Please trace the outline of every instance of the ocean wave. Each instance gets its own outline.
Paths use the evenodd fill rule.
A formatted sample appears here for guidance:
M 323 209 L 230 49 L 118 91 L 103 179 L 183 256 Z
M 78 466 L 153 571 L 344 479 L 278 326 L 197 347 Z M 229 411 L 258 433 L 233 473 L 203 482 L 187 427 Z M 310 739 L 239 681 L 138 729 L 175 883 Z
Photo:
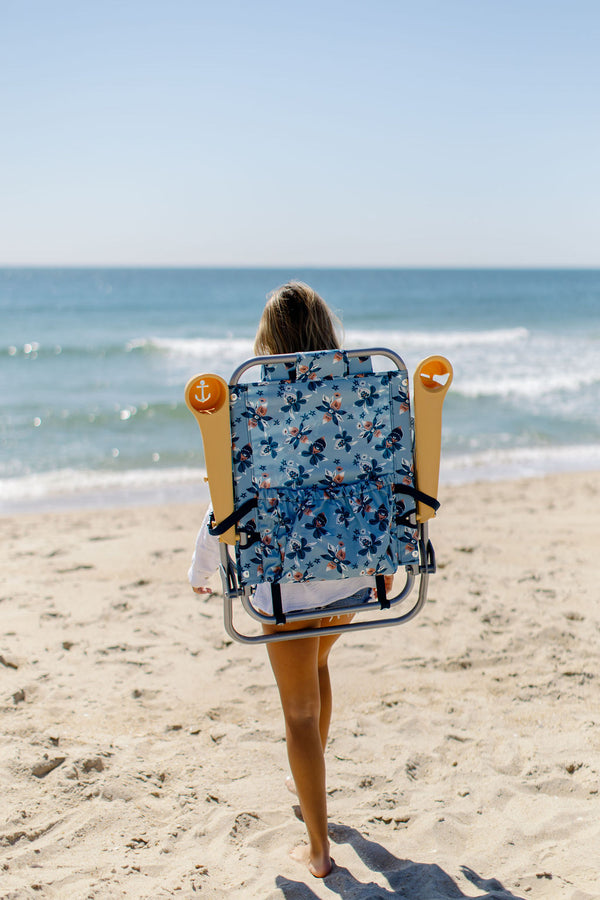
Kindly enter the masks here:
M 516 328 L 481 331 L 469 331 L 443 332 L 427 331 L 360 329 L 350 328 L 344 330 L 344 346 L 349 348 L 372 347 L 419 347 L 432 344 L 451 347 L 503 344 L 520 342 L 529 338 L 529 331 L 525 328 Z M 125 349 L 129 352 L 140 350 L 195 357 L 225 354 L 230 357 L 243 359 L 252 355 L 253 337 L 229 336 L 184 338 L 155 336 L 133 338 L 126 342 Z
M 520 343 L 528 339 L 531 333 L 525 327 L 476 331 L 434 331 L 345 329 L 345 345 L 361 347 L 399 347 L 401 352 L 404 347 L 411 349 L 433 346 L 443 348 L 443 352 L 458 347 L 501 345 Z
M 123 342 L 103 343 L 98 336 L 94 343 L 71 344 L 67 342 L 46 344 L 37 341 L 4 347 L 0 354 L 17 359 L 33 359 L 57 356 L 75 356 L 110 357 L 123 354 L 154 354 L 185 363 L 191 360 L 223 361 L 228 365 L 236 365 L 253 355 L 253 336 L 234 335 L 230 333 L 215 336 L 179 337 L 154 335 L 148 336 L 134 336 Z M 385 347 L 409 355 L 412 351 L 426 353 L 448 353 L 458 350 L 517 347 L 532 338 L 529 330 L 523 327 L 474 331 L 428 331 L 422 330 L 350 328 L 343 330 L 343 344 L 348 349 Z
M 600 471 L 600 446 L 596 444 L 578 444 L 555 447 L 524 447 L 483 451 L 478 453 L 456 455 L 442 454 L 440 469 L 440 482 L 450 484 L 484 481 L 509 480 L 524 477 L 537 477 L 559 472 L 578 471 Z
M 89 439 L 98 442 L 103 434 L 107 437 L 112 433 L 114 441 L 124 435 L 123 428 L 150 436 L 158 430 L 188 421 L 189 415 L 181 388 L 171 401 L 158 401 L 151 403 L 144 401 L 129 404 L 113 403 L 103 408 L 96 406 L 83 408 L 76 406 L 77 402 L 86 402 L 85 396 L 72 398 L 69 406 L 65 405 L 55 408 L 36 409 L 34 416 L 30 409 L 19 408 L 10 415 L 10 427 L 13 434 L 18 431 L 20 435 L 30 434 L 32 429 L 46 435 L 47 440 L 51 435 L 63 443 L 73 439 L 84 440 L 86 435 L 95 435 Z M 3 471 L 4 460 L 0 460 L 0 478 Z M 3 418 L 0 414 L 0 429 L 3 424 Z
M 96 342 L 69 343 L 64 341 L 60 343 L 45 343 L 38 341 L 33 341 L 18 345 L 14 344 L 6 346 L 0 350 L 0 357 L 6 357 L 15 361 L 29 361 L 33 360 L 46 361 L 54 357 L 59 357 L 64 360 L 85 358 L 98 359 L 107 359 L 127 353 L 136 348 L 136 341 L 130 342 L 115 341 L 108 343 L 102 343 L 101 339 L 96 337 Z M 143 340 L 139 346 L 143 346 Z
M 491 347 L 512 347 L 517 354 L 519 345 L 528 340 L 529 332 L 524 327 L 494 331 L 466 332 L 435 332 L 407 331 L 351 330 L 345 331 L 343 346 L 349 349 L 366 348 L 389 348 L 401 354 L 411 371 L 421 358 L 432 354 L 441 353 L 455 358 L 458 363 L 463 354 L 471 352 L 487 356 Z M 253 338 L 228 335 L 219 337 L 209 336 L 189 338 L 164 337 L 160 336 L 131 338 L 125 345 L 125 351 L 134 355 L 140 353 L 163 358 L 174 372 L 189 376 L 192 366 L 215 372 L 227 379 L 238 365 L 253 356 Z M 375 359 L 375 369 L 385 369 L 390 364 Z M 241 380 L 251 378 L 250 373 Z
M 14 512 L 38 512 L 55 509 L 133 505 L 144 503 L 191 502 L 206 503 L 209 498 L 204 471 L 198 468 L 183 467 L 163 469 L 136 469 L 114 472 L 67 468 L 39 474 L 0 480 L 0 512 L 7 514 Z M 498 481 L 529 477 L 539 477 L 559 472 L 600 470 L 600 446 L 588 444 L 553 447 L 525 447 L 484 451 L 468 454 L 442 454 L 439 484 L 464 484 L 480 481 Z
M 129 352 L 140 351 L 161 353 L 176 357 L 191 357 L 195 359 L 200 359 L 204 357 L 223 357 L 235 361 L 246 358 L 252 355 L 253 338 L 235 338 L 226 336 L 214 338 L 199 337 L 195 338 L 171 338 L 163 337 L 133 338 L 125 343 L 125 350 Z
M 125 354 L 155 354 L 175 358 L 200 359 L 204 357 L 225 359 L 236 363 L 252 355 L 253 338 L 234 338 L 225 336 L 216 338 L 202 338 L 134 337 L 125 341 L 102 343 L 98 337 L 95 343 L 70 344 L 66 342 L 45 344 L 36 340 L 24 344 L 6 346 L 0 351 L 0 355 L 15 360 L 25 360 L 48 359 L 55 356 L 70 357 L 108 358 Z
M 108 505 L 118 499 L 119 495 L 124 499 L 133 499 L 136 495 L 149 494 L 166 501 L 179 488 L 187 488 L 191 485 L 197 486 L 199 496 L 206 500 L 205 470 L 197 468 L 182 467 L 158 469 L 135 469 L 116 472 L 109 472 L 98 470 L 65 468 L 42 473 L 0 480 L 0 509 L 7 511 L 27 505 L 34 508 L 36 503 L 42 504 L 46 501 L 72 500 L 79 498 L 83 506 L 85 501 L 95 505 Z
M 536 398 L 563 393 L 573 394 L 584 388 L 600 383 L 600 374 L 585 367 L 581 371 L 565 370 L 550 372 L 537 370 L 536 374 L 531 373 L 499 374 L 497 378 L 493 375 L 484 378 L 456 379 L 451 389 L 454 393 L 470 399 L 481 397 L 518 398 Z

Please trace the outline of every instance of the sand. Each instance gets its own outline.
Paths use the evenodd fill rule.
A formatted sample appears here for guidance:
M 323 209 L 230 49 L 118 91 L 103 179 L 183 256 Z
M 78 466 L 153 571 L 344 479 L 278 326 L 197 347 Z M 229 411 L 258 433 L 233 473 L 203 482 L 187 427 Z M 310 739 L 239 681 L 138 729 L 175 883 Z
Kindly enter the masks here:
M 335 870 L 324 882 L 313 878 L 288 852 L 305 836 L 294 798 L 283 786 L 287 769 L 280 706 L 264 648 L 232 643 L 223 630 L 220 596 L 197 597 L 187 587 L 186 574 L 201 508 L 193 504 L 1 517 L 0 676 L 2 688 L 0 894 L 4 898 L 155 898 L 170 897 L 311 898 L 445 900 L 460 898 L 600 898 L 600 730 L 599 473 L 580 473 L 523 481 L 453 487 L 442 490 L 443 507 L 431 528 L 439 563 L 425 611 L 410 625 L 344 636 L 331 656 L 335 706 L 328 755 L 329 815 Z

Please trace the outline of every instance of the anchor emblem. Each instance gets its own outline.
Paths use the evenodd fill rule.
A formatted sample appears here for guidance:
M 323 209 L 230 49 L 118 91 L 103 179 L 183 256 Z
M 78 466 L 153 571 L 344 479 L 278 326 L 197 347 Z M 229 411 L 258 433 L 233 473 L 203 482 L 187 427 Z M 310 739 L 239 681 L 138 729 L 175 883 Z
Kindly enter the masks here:
M 209 374 L 203 374 L 196 376 L 187 383 L 186 390 L 186 402 L 189 408 L 198 413 L 213 413 L 221 409 L 228 399 L 228 389 L 226 384 L 220 376 Z
M 195 395 L 195 399 L 200 403 L 205 404 L 211 397 L 211 393 L 205 394 L 205 388 L 208 386 L 203 378 L 197 385 Z M 200 395 L 198 395 L 197 390 L 200 387 Z

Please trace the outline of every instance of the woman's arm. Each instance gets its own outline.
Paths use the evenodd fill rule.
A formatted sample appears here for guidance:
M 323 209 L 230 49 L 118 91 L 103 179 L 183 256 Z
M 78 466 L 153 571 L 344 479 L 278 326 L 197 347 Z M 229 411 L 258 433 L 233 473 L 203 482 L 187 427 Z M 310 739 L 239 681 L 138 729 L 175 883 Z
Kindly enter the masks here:
M 195 593 L 201 594 L 212 592 L 205 584 L 219 566 L 219 556 L 218 539 L 210 535 L 208 528 L 209 519 L 213 508 L 209 505 L 206 512 L 198 533 L 191 565 L 188 574 L 188 578 Z

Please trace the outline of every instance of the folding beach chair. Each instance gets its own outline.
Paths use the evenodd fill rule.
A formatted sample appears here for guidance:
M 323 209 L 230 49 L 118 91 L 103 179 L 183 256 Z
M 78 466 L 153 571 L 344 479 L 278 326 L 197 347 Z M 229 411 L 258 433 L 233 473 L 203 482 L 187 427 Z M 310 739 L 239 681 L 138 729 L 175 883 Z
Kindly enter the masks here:
M 428 537 L 428 522 L 437 509 L 442 403 L 452 378 L 452 368 L 444 357 L 429 357 L 415 371 L 413 420 L 411 415 L 408 372 L 402 359 L 390 349 L 376 349 L 336 350 L 253 358 L 236 369 L 228 383 L 212 373 L 194 376 L 185 388 L 186 403 L 201 427 L 213 511 L 211 533 L 219 536 L 226 630 L 235 640 L 250 643 L 299 638 L 316 632 L 314 627 L 265 635 L 240 633 L 234 625 L 233 601 L 238 599 L 252 619 L 275 624 L 326 617 L 327 609 L 282 612 L 281 584 L 372 575 L 372 597 L 342 611 L 377 615 L 317 629 L 322 634 L 402 624 L 415 617 L 426 601 L 429 574 L 435 573 L 435 555 Z M 263 581 L 271 585 L 273 617 L 260 612 L 252 603 L 255 586 Z M 386 596 L 384 576 L 404 570 L 404 585 L 394 597 Z M 381 613 L 405 602 L 418 577 L 420 581 L 417 598 L 409 609 L 397 615 Z M 261 377 L 253 383 L 239 380 L 257 367 Z M 374 372 L 373 357 L 385 358 L 387 370 Z

